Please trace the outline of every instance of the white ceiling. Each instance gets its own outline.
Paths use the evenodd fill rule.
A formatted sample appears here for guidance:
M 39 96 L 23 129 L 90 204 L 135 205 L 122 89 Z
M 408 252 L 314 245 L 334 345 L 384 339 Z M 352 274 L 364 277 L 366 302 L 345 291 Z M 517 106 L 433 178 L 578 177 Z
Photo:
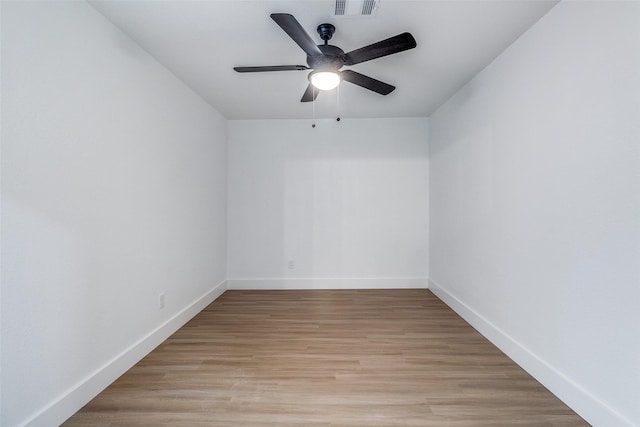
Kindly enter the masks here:
M 472 78 L 556 4 L 558 0 L 521 0 L 423 1 L 381 0 L 374 17 L 335 17 L 331 12 L 334 1 L 208 0 L 189 1 L 93 0 L 91 4 L 188 85 L 228 119 L 311 118 L 314 106 L 316 117 L 335 117 L 338 110 L 340 117 L 413 117 L 427 116 Z M 234 66 L 305 64 L 306 55 L 268 15 L 274 12 L 292 13 L 312 37 L 322 43 L 316 32 L 316 26 L 327 21 L 337 27 L 331 43 L 347 52 L 406 31 L 412 32 L 418 48 L 356 65 L 349 68 L 396 86 L 396 90 L 389 95 L 382 96 L 346 82 L 337 90 L 321 93 L 315 103 L 303 103 L 299 101 L 306 87 L 308 71 L 269 72 L 239 74 L 232 70 Z

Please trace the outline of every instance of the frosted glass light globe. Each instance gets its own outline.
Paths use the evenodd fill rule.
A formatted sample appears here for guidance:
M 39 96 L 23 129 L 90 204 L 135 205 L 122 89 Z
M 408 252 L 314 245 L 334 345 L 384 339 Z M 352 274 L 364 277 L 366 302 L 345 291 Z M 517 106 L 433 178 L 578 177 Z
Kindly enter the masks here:
M 310 80 L 313 86 L 320 90 L 331 90 L 335 88 L 339 85 L 341 80 L 339 74 L 332 72 L 321 71 L 312 73 Z

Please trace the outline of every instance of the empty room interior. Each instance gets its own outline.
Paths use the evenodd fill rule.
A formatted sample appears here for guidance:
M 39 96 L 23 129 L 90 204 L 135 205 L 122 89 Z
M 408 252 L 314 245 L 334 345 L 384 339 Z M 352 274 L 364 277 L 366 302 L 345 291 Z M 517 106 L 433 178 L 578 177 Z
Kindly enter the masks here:
M 492 426 L 640 426 L 640 1 L 500 0 L 450 1 L 358 0 L 165 0 L 1 1 L 1 162 L 0 425 L 5 426 Z

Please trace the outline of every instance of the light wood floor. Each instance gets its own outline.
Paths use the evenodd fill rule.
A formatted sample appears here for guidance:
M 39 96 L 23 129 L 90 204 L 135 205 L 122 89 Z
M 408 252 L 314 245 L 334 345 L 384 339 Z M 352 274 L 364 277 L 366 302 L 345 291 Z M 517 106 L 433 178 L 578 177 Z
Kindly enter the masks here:
M 588 424 L 497 349 L 427 290 L 345 290 L 341 291 L 228 291 L 67 421 L 64 426 L 349 426 L 474 426 L 584 426 Z

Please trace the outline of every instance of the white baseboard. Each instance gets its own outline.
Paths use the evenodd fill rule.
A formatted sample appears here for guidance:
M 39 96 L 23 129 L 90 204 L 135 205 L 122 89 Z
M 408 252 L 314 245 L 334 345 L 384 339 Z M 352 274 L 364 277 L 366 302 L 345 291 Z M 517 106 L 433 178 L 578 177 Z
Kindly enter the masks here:
M 227 289 L 225 280 L 223 281 L 135 343 L 110 361 L 70 389 L 23 424 L 28 427 L 47 427 L 59 425 L 67 419 L 134 365 L 217 298 Z
M 429 279 L 428 288 L 439 298 L 490 341 L 549 390 L 593 426 L 620 427 L 632 427 L 635 425 L 619 413 L 534 353 L 529 349 L 508 335 L 497 326 L 440 285 Z
M 428 283 L 427 278 L 419 277 L 394 277 L 390 278 L 254 278 L 232 279 L 227 279 L 227 288 L 230 290 L 302 290 L 325 289 L 393 289 L 416 288 L 426 289 Z

